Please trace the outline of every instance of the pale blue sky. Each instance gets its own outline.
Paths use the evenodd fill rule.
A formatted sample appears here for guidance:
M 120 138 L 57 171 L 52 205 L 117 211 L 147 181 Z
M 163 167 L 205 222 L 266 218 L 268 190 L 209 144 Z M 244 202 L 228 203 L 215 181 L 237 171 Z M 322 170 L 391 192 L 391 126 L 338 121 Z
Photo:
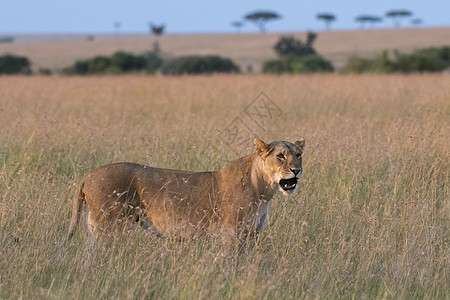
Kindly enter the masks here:
M 166 1 L 135 0 L 1 0 L 0 34 L 73 33 L 114 33 L 113 23 L 117 21 L 121 23 L 121 33 L 148 33 L 148 22 L 166 23 L 166 33 L 197 33 L 234 32 L 230 22 L 241 20 L 246 13 L 259 9 L 276 11 L 284 17 L 280 20 L 269 23 L 267 27 L 268 32 L 290 31 L 323 30 L 325 25 L 316 19 L 316 13 L 327 12 L 334 13 L 337 17 L 331 28 L 341 30 L 359 28 L 353 19 L 360 14 L 370 14 L 382 16 L 390 9 L 406 9 L 413 12 L 414 16 L 423 20 L 422 26 L 450 26 L 450 0 L 351 0 L 347 1 L 325 0 L 293 1 L 282 0 L 238 1 L 234 0 L 219 2 L 208 0 L 170 0 Z M 256 32 L 257 28 L 252 24 L 246 24 L 241 32 Z M 386 20 L 382 23 L 375 28 L 385 28 L 394 26 L 392 20 Z M 403 20 L 402 27 L 411 27 L 409 20 Z

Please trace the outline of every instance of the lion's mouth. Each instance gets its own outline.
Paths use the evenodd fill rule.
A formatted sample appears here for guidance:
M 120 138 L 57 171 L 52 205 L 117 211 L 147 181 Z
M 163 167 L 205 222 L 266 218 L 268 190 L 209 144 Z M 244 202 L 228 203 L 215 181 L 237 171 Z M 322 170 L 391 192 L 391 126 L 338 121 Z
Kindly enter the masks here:
M 286 179 L 281 179 L 279 182 L 279 186 L 285 191 L 291 191 L 295 190 L 298 180 L 296 177 L 292 177 L 294 178 Z

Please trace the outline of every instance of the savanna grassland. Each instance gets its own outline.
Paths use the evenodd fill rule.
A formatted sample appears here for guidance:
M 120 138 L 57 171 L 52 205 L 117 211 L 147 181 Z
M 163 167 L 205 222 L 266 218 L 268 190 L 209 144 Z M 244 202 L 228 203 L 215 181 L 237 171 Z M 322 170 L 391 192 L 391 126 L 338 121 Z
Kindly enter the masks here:
M 119 50 L 141 54 L 151 49 L 156 38 L 147 34 L 133 35 L 126 34 L 112 35 L 95 35 L 94 41 L 88 40 L 86 35 L 47 35 L 15 36 L 16 43 L 0 43 L 0 54 L 11 53 L 28 57 L 31 61 L 33 69 L 48 68 L 56 71 L 72 64 L 77 60 L 90 58 L 97 55 L 110 55 Z M 349 58 L 356 55 L 371 58 L 384 50 L 405 52 L 409 53 L 420 48 L 448 46 L 450 39 L 450 27 L 424 27 L 417 28 L 374 29 L 362 30 L 328 31 L 319 32 L 314 48 L 337 68 L 343 67 L 347 62 Z M 214 54 L 230 58 L 241 66 L 242 71 L 246 70 L 249 65 L 253 70 L 258 73 L 264 60 L 276 58 L 276 54 L 273 47 L 280 37 L 286 35 L 291 35 L 298 39 L 306 41 L 307 32 L 283 32 L 273 33 L 269 32 L 264 34 L 257 33 L 199 34 L 169 34 L 157 39 L 164 56 L 172 57 L 184 55 L 201 55 Z
M 0 77 L 0 299 L 7 299 L 216 299 L 311 299 L 320 298 L 393 299 L 450 299 L 450 203 L 449 199 L 450 147 L 450 77 L 442 75 L 388 75 L 347 76 L 331 75 L 294 76 L 217 76 L 205 77 L 146 77 L 142 76 L 70 78 L 52 77 Z M 213 169 L 241 155 L 252 152 L 252 146 L 237 150 L 228 146 L 223 134 L 236 119 L 267 142 L 277 139 L 295 140 L 304 135 L 307 144 L 299 192 L 286 198 L 279 195 L 272 202 L 269 224 L 251 253 L 242 254 L 225 252 L 220 241 L 213 239 L 183 241 L 152 237 L 140 229 L 129 237 L 87 242 L 82 225 L 70 243 L 64 244 L 71 214 L 71 201 L 77 181 L 88 171 L 103 164 L 121 161 L 132 161 L 159 167 L 195 170 Z M 266 119 L 257 127 L 244 110 L 262 90 L 281 109 Z

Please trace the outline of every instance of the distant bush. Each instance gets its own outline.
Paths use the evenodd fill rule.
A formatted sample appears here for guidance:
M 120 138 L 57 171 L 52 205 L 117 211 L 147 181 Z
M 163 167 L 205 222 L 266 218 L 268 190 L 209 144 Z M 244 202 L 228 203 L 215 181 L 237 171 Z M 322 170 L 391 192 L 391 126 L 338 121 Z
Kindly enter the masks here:
M 88 61 L 88 73 L 91 74 L 112 73 L 116 73 L 110 71 L 115 69 L 113 65 L 112 66 L 111 58 L 104 56 L 96 56 Z
M 330 62 L 319 55 L 309 55 L 307 56 L 297 57 L 291 62 L 292 73 L 303 73 L 324 72 L 334 72 L 334 67 Z
M 26 75 L 31 74 L 30 61 L 25 57 L 21 56 L 17 56 L 9 54 L 5 54 L 7 55 L 0 56 L 0 74 L 24 74 Z
M 307 39 L 306 43 L 304 43 L 300 40 L 298 40 L 291 36 L 282 36 L 276 44 L 275 43 L 274 49 L 278 56 L 291 55 L 300 56 L 304 56 L 314 54 L 317 52 L 313 49 L 312 45 L 317 36 L 316 33 L 308 32 Z
M 119 51 L 114 53 L 111 57 L 105 56 L 99 56 L 86 60 L 82 60 L 76 61 L 73 65 L 63 69 L 61 73 L 68 75 L 114 74 L 118 74 L 134 72 L 142 72 L 155 73 L 162 64 L 162 60 L 157 53 L 149 52 L 142 55 L 136 55 L 121 51 Z
M 330 72 L 334 71 L 333 65 L 327 60 L 317 54 L 312 45 L 317 36 L 315 33 L 308 33 L 306 44 L 299 40 L 297 40 L 293 37 L 285 36 L 281 37 L 274 47 L 275 51 L 279 57 L 279 59 L 264 61 L 262 69 L 264 73 L 275 73 L 279 74 L 284 73 L 302 73 L 325 72 Z
M 77 61 L 71 66 L 62 69 L 62 74 L 69 75 L 84 75 L 88 74 L 89 64 L 89 62 L 87 61 L 80 60 L 78 61 Z
M 0 43 L 13 43 L 14 41 L 14 37 L 8 36 L 6 37 L 0 37 Z
M 339 70 L 341 73 L 345 74 L 352 73 L 359 74 L 367 72 L 375 72 L 375 71 L 372 66 L 373 66 L 373 60 L 368 59 L 356 56 L 351 56 L 353 57 L 350 57 L 346 65 Z
M 263 62 L 263 64 L 262 69 L 263 73 L 275 73 L 279 74 L 283 73 L 287 73 L 291 72 L 291 68 L 289 64 L 286 59 L 287 58 L 281 58 L 279 59 L 267 60 Z
M 450 48 L 448 45 L 447 47 L 435 48 L 427 48 L 416 51 L 411 54 L 402 54 L 398 52 L 394 52 L 395 58 L 392 63 L 394 71 L 407 73 L 410 72 L 439 72 L 450 67 Z
M 359 74 L 367 72 L 378 73 L 389 73 L 393 71 L 393 67 L 392 62 L 389 58 L 388 51 L 383 51 L 381 55 L 378 55 L 372 59 L 363 58 L 356 56 L 351 57 L 347 63 L 344 67 L 340 69 L 340 73 L 354 73 Z
M 222 73 L 237 73 L 241 70 L 239 68 L 232 60 L 213 55 L 203 56 L 199 56 L 196 55 L 192 56 L 185 56 L 179 57 L 175 59 L 166 65 L 163 69 L 163 73 L 170 75 L 193 74 L 199 74 Z
M 128 72 L 136 70 L 141 70 L 145 69 L 146 65 L 146 61 L 144 57 L 145 56 L 138 56 L 128 53 L 121 51 L 120 51 L 113 54 L 110 62 L 111 66 L 116 67 L 123 72 Z
M 135 55 L 121 51 L 119 51 L 110 56 L 97 56 L 87 60 L 82 60 L 76 61 L 73 65 L 63 69 L 62 73 L 68 75 L 84 75 L 107 74 L 120 74 L 134 72 L 144 72 L 153 74 L 160 70 L 163 64 L 163 61 L 158 52 L 154 51 L 147 52 L 141 55 Z M 166 65 L 162 71 L 165 74 L 177 75 L 182 74 L 195 74 L 221 72 L 239 72 L 239 67 L 229 59 L 211 55 L 212 56 L 186 56 L 177 58 Z
M 147 73 L 151 74 L 155 74 L 162 66 L 163 65 L 163 61 L 159 54 L 158 55 L 159 51 L 154 50 L 156 51 L 150 51 L 143 54 L 143 57 L 146 63 L 146 64 L 145 68 Z
M 427 48 L 418 50 L 410 54 L 403 54 L 397 51 L 394 52 L 392 60 L 389 56 L 387 51 L 383 51 L 383 53 L 371 59 L 356 57 L 351 57 L 348 62 L 340 71 L 343 73 L 364 73 L 368 72 L 379 73 L 389 73 L 398 72 L 402 73 L 423 72 L 440 72 L 450 67 L 450 47 L 435 48 Z
M 47 68 L 39 68 L 37 72 L 40 75 L 47 76 L 51 76 L 53 73 L 51 69 Z
M 313 54 L 314 55 L 300 56 L 296 56 L 290 55 L 282 56 L 280 59 L 264 61 L 263 65 L 263 73 L 303 73 L 326 72 L 333 72 L 334 68 L 330 62 L 319 55 Z

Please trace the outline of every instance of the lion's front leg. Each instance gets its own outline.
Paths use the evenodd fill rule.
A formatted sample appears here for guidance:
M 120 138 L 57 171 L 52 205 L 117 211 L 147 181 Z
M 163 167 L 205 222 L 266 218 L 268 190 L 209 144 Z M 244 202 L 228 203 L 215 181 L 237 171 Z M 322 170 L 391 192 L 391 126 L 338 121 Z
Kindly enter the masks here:
M 140 220 L 139 221 L 139 225 L 147 232 L 154 236 L 159 237 L 161 236 L 161 234 L 156 228 L 152 222 L 145 216 L 142 216 Z
M 220 233 L 225 248 L 232 250 L 236 250 L 237 249 L 239 253 L 246 253 L 252 250 L 256 244 L 258 240 L 259 236 L 259 231 L 255 229 L 255 225 L 254 222 L 250 222 L 247 224 L 241 224 L 241 226 L 231 227 L 224 227 Z

